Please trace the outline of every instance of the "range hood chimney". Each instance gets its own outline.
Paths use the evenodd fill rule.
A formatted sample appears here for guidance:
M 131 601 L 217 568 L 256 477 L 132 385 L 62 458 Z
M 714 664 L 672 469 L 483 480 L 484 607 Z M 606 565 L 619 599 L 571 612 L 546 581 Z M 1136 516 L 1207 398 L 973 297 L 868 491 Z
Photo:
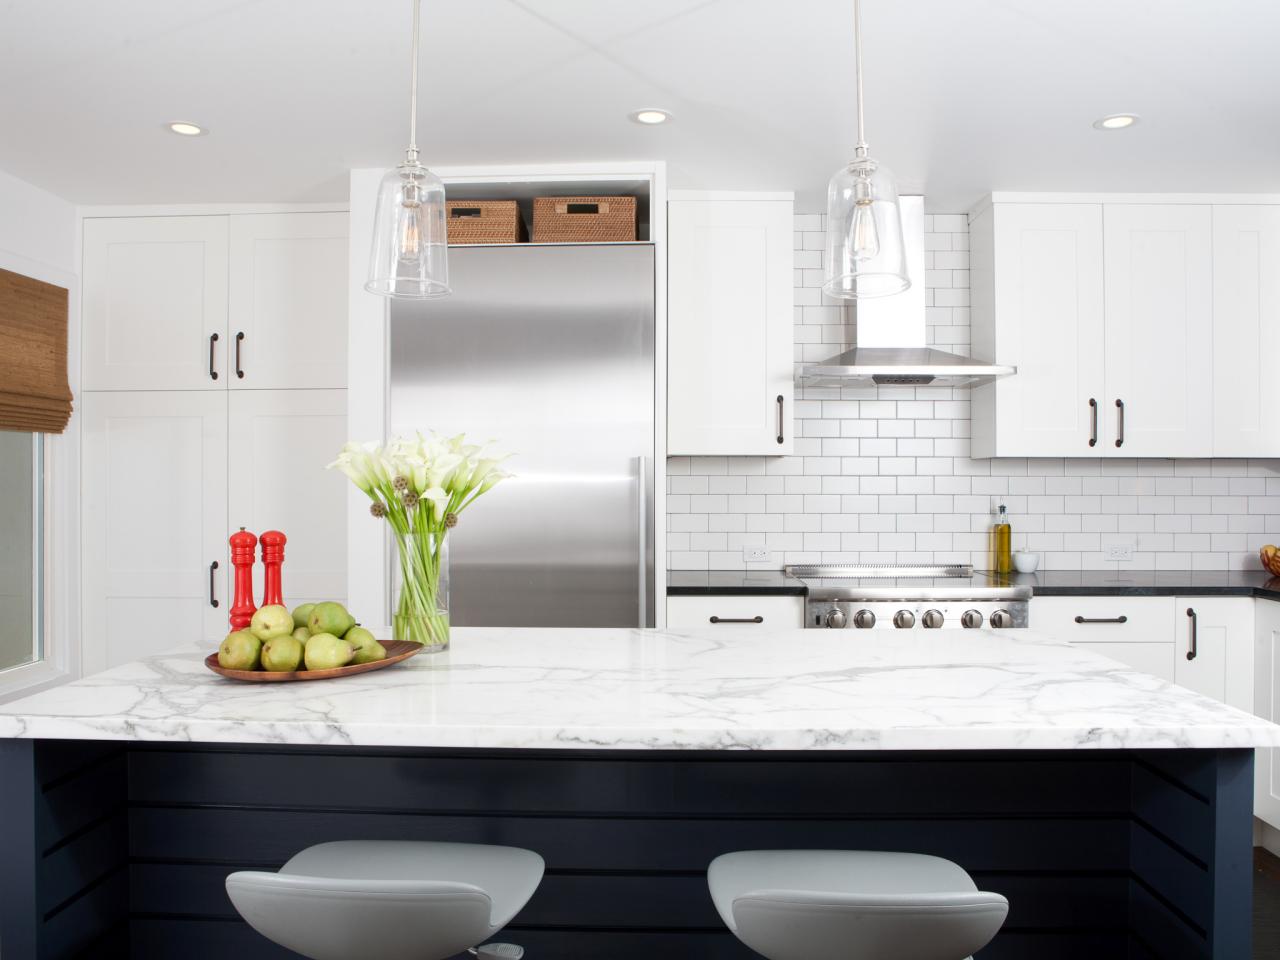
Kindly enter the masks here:
M 920 196 L 901 196 L 900 201 L 908 264 L 912 285 L 906 292 L 892 296 L 856 301 L 856 347 L 818 363 L 805 364 L 801 369 L 798 380 L 803 386 L 840 386 L 851 382 L 868 381 L 879 384 L 972 386 L 1016 373 L 1016 367 L 989 363 L 928 347 L 925 302 L 924 240 L 924 198 Z

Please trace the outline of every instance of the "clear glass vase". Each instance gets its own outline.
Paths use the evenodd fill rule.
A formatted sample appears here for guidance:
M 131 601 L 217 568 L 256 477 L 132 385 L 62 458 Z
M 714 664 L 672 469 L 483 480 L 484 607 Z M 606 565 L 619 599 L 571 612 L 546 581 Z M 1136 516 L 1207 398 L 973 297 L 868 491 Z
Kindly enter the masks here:
M 448 604 L 448 546 L 446 533 L 396 535 L 400 578 L 399 594 L 393 619 L 393 639 L 422 643 L 427 653 L 448 649 L 450 636 Z

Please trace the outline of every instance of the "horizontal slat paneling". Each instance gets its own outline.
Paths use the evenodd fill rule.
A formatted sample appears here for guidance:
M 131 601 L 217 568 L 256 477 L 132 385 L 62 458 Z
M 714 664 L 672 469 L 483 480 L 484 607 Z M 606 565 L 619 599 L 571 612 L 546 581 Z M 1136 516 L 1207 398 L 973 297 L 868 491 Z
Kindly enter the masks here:
M 663 932 L 548 931 L 512 928 L 498 937 L 525 946 L 526 956 L 557 960 L 661 960 L 680 957 L 695 960 L 759 960 L 758 955 L 744 947 L 727 931 L 697 933 Z M 139 917 L 132 921 L 133 956 L 150 960 L 229 960 L 296 960 L 296 955 L 266 941 L 243 923 Z M 1015 931 L 1007 933 L 977 955 L 977 960 L 1120 960 L 1125 956 L 1124 933 L 1080 933 L 1028 934 Z
M 1206 863 L 1211 856 L 1213 837 L 1212 827 L 1213 811 L 1206 802 L 1179 788 L 1171 786 L 1167 780 L 1139 764 L 1134 764 L 1132 780 L 1133 812 L 1139 820 L 1177 845 L 1202 863 Z
M 39 868 L 40 908 L 42 915 L 64 903 L 88 885 L 97 882 L 109 872 L 124 865 L 127 848 L 127 814 L 122 807 L 119 811 L 43 858 Z
M 1211 925 L 1212 887 L 1208 871 L 1141 825 L 1133 824 L 1130 845 L 1131 870 L 1134 876 L 1203 930 Z
M 756 760 L 703 762 L 691 761 L 469 759 L 425 756 L 386 757 L 169 751 L 135 753 L 131 758 L 131 799 L 136 803 L 188 803 L 399 810 L 535 813 L 726 815 L 852 816 L 908 813 L 955 815 L 1072 811 L 1102 813 L 1127 809 L 1128 764 L 1122 760 L 973 760 L 888 761 L 865 759 L 850 763 Z M 818 789 L 796 789 L 796 784 L 811 784 Z
M 71 957 L 86 951 L 127 916 L 129 906 L 128 874 L 123 865 L 45 922 L 41 937 L 41 956 L 51 958 Z M 96 951 L 91 951 L 88 955 L 97 957 Z
M 508 844 L 537 850 L 553 869 L 700 871 L 719 853 L 748 848 L 835 848 L 921 851 L 947 857 L 972 870 L 1102 871 L 1125 868 L 1128 820 L 878 820 L 852 821 L 583 819 L 385 815 L 356 813 L 286 812 L 265 810 L 136 808 L 131 811 L 130 852 L 134 858 L 282 862 L 307 845 L 337 839 L 415 839 Z
M 1210 956 L 1208 944 L 1175 913 L 1135 880 L 1131 888 L 1130 913 L 1130 925 L 1135 937 L 1162 960 L 1204 960 Z

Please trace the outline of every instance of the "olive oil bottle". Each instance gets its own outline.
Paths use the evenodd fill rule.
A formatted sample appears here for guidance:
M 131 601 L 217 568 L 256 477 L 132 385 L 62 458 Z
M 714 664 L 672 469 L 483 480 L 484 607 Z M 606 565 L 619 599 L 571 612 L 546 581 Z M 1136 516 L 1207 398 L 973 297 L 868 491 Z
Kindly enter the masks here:
M 998 519 L 993 531 L 995 571 L 999 574 L 1009 574 L 1012 570 L 1011 547 L 1011 526 L 1008 521 L 1006 507 L 1003 503 L 999 507 Z

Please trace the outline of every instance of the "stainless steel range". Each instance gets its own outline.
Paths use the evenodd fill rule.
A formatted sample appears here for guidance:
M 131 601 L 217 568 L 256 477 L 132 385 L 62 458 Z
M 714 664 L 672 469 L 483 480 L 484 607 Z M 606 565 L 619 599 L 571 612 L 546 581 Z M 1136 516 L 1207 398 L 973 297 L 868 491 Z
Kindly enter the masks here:
M 854 628 L 858 629 L 1019 628 L 1027 627 L 1031 587 L 1011 584 L 993 574 L 975 573 L 971 565 L 905 565 L 801 565 L 785 567 L 786 574 L 802 581 L 808 589 L 805 624 L 806 628 Z

